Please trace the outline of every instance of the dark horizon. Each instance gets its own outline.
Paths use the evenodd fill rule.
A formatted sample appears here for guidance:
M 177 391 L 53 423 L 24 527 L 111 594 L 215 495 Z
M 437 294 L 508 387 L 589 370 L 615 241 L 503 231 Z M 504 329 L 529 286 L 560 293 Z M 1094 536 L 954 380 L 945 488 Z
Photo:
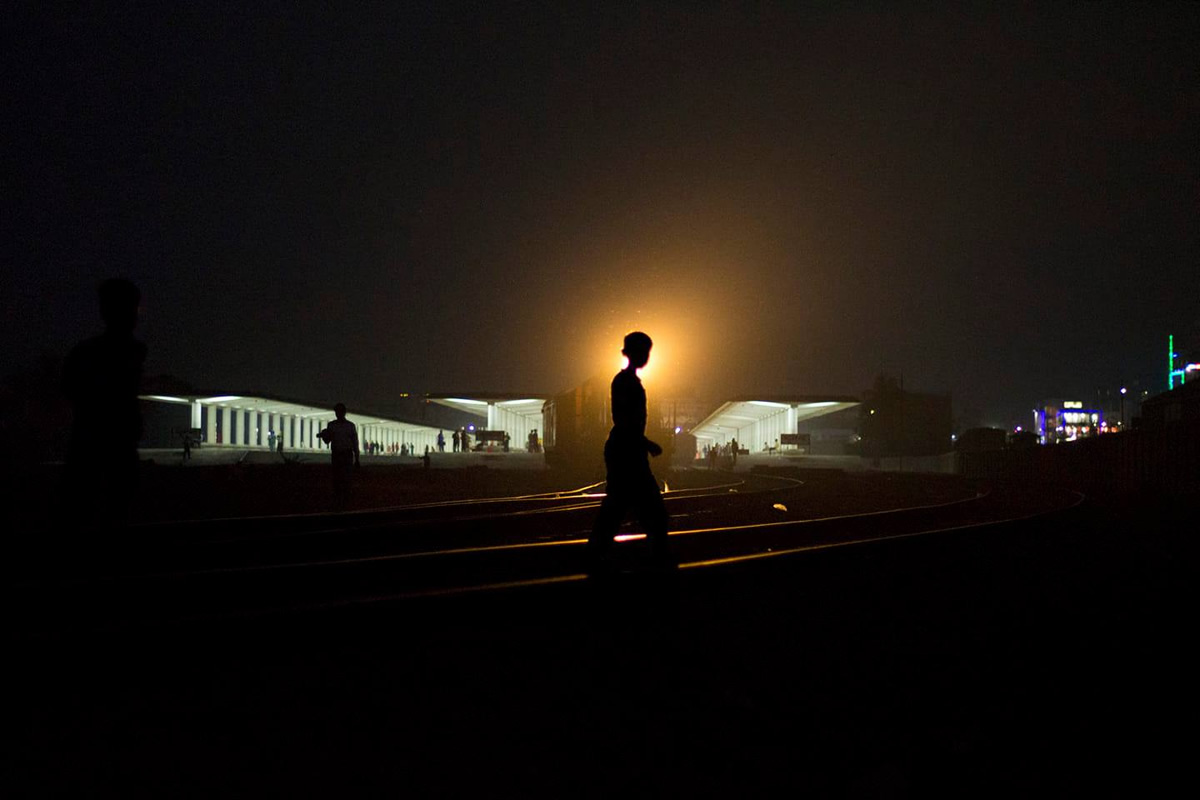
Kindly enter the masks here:
M 1200 101 L 1200 9 L 1193 5 L 1123 8 L 986 8 L 936 13 L 867 6 L 798 12 L 717 6 L 690 13 L 647 4 L 564 10 L 404 4 L 332 9 L 304 2 L 287 8 L 54 11 L 39 7 L 14 11 L 5 36 L 5 162 L 3 372 L 7 374 L 100 330 L 93 292 L 101 278 L 122 274 L 141 285 L 148 374 L 171 374 L 200 387 L 240 386 L 377 408 L 396 396 L 462 386 L 552 394 L 616 366 L 623 333 L 641 327 L 654 336 L 661 379 L 715 398 L 750 392 L 860 394 L 881 373 L 904 375 L 907 388 L 953 394 L 955 414 L 978 408 L 985 423 L 1019 425 L 1040 399 L 1094 397 L 1098 387 L 1165 389 L 1166 338 L 1200 339 L 1195 288 L 1200 161 L 1194 138 Z

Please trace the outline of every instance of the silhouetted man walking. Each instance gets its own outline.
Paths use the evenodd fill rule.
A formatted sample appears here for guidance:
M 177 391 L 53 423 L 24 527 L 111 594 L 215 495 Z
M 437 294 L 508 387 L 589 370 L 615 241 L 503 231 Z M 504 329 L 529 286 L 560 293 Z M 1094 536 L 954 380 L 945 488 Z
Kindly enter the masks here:
M 632 332 L 625 337 L 622 353 L 628 358 L 628 366 L 615 376 L 611 385 L 611 409 L 613 425 L 604 449 L 607 478 L 606 494 L 601 504 L 588 545 L 592 572 L 608 570 L 613 539 L 628 510 L 634 510 L 648 537 L 653 561 L 659 567 L 674 567 L 669 550 L 667 532 L 668 518 L 657 482 L 650 469 L 648 455 L 657 456 L 662 453 L 661 446 L 645 437 L 647 417 L 646 394 L 636 371 L 648 363 L 652 342 L 646 333 Z
M 133 337 L 140 305 L 140 291 L 132 282 L 122 279 L 108 279 L 98 287 L 100 313 L 105 325 L 105 333 L 79 343 L 67 356 L 64 366 L 63 390 L 74 411 L 68 451 L 67 480 L 69 499 L 77 516 L 85 520 L 111 522 L 123 519 L 128 515 L 138 479 L 138 444 L 141 434 L 141 418 L 137 398 L 146 352 L 146 346 Z
M 334 408 L 336 419 L 328 424 L 318 435 L 321 440 L 330 445 L 335 507 L 339 511 L 347 509 L 353 470 L 360 465 L 360 452 L 356 426 L 345 418 L 346 410 L 344 404 L 338 403 Z

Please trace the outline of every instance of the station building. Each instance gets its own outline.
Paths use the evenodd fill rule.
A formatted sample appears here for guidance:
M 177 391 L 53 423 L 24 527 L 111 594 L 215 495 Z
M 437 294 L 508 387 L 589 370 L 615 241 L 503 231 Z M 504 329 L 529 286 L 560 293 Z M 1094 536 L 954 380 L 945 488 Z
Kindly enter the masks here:
M 1050 444 L 1073 441 L 1110 432 L 1101 409 L 1084 408 L 1082 401 L 1062 401 L 1044 404 L 1043 407 L 1034 411 L 1034 431 L 1042 444 Z

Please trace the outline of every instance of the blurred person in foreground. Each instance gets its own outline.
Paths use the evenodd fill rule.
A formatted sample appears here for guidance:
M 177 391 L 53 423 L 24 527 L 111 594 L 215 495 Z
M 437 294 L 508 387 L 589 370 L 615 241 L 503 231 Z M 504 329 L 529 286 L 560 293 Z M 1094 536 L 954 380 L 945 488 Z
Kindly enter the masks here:
M 336 419 L 332 421 L 317 435 L 321 440 L 330 446 L 335 510 L 342 511 L 348 508 L 351 481 L 354 469 L 360 465 L 360 452 L 356 425 L 345 418 L 346 410 L 344 404 L 338 403 L 334 408 Z
M 669 549 L 667 531 L 668 517 L 658 484 L 649 466 L 649 456 L 659 456 L 663 449 L 645 436 L 647 417 L 646 392 L 636 371 L 648 363 L 652 342 L 648 335 L 640 331 L 626 334 L 622 352 L 628 360 L 628 365 L 614 376 L 611 386 L 611 409 L 613 425 L 603 450 L 607 474 L 606 495 L 602 501 L 588 544 L 589 570 L 590 574 L 602 574 L 612 570 L 611 554 L 614 538 L 628 511 L 633 510 L 643 527 L 649 541 L 652 565 L 660 569 L 672 569 L 676 566 Z
M 138 445 L 143 427 L 137 399 L 147 348 L 132 336 L 139 314 L 141 296 L 138 287 L 129 280 L 113 278 L 101 283 L 98 290 L 100 312 L 105 331 L 74 346 L 64 362 L 63 391 L 72 408 L 73 416 L 68 449 L 66 477 L 68 498 L 74 515 L 79 522 L 109 524 L 127 519 L 138 482 Z

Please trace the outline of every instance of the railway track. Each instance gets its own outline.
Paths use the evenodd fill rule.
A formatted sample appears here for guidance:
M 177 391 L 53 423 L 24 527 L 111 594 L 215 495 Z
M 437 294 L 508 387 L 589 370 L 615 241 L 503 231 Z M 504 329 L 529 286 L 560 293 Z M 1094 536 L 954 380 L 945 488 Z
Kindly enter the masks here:
M 101 577 L 329 560 L 451 547 L 570 538 L 587 527 L 603 496 L 602 482 L 565 491 L 527 495 L 442 501 L 349 512 L 245 517 L 134 525 L 102 535 L 88 534 L 65 543 L 50 535 L 25 552 L 26 575 L 50 580 L 63 571 L 73 549 L 81 548 L 84 574 Z M 748 480 L 728 480 L 699 487 L 666 490 L 664 498 L 677 517 L 690 515 L 689 506 L 741 492 L 769 493 L 801 483 L 795 479 L 756 475 Z M 104 547 L 91 549 L 91 542 L 102 542 Z
M 185 539 L 186 546 L 169 550 L 170 557 L 85 575 L 59 574 L 18 582 L 12 592 L 18 618 L 48 629 L 158 624 L 250 614 L 302 611 L 340 606 L 515 589 L 528 586 L 585 581 L 586 530 L 598 500 L 593 487 L 551 497 L 496 498 L 457 504 L 427 504 L 356 516 L 353 525 L 330 525 L 329 518 L 269 537 Z M 663 579 L 685 580 L 689 571 L 826 549 L 977 527 L 1059 511 L 1080 503 L 1080 495 L 1013 489 L 943 503 L 813 519 L 771 519 L 777 495 L 787 495 L 787 481 L 776 481 L 773 488 L 760 483 L 752 492 L 741 481 L 666 495 L 675 520 L 670 538 L 680 571 Z M 619 537 L 617 582 L 644 577 L 641 535 L 629 532 Z M 703 509 L 714 506 L 745 521 L 733 524 L 685 526 L 678 521 L 703 517 Z M 340 536 L 340 547 L 332 554 L 323 545 Z

